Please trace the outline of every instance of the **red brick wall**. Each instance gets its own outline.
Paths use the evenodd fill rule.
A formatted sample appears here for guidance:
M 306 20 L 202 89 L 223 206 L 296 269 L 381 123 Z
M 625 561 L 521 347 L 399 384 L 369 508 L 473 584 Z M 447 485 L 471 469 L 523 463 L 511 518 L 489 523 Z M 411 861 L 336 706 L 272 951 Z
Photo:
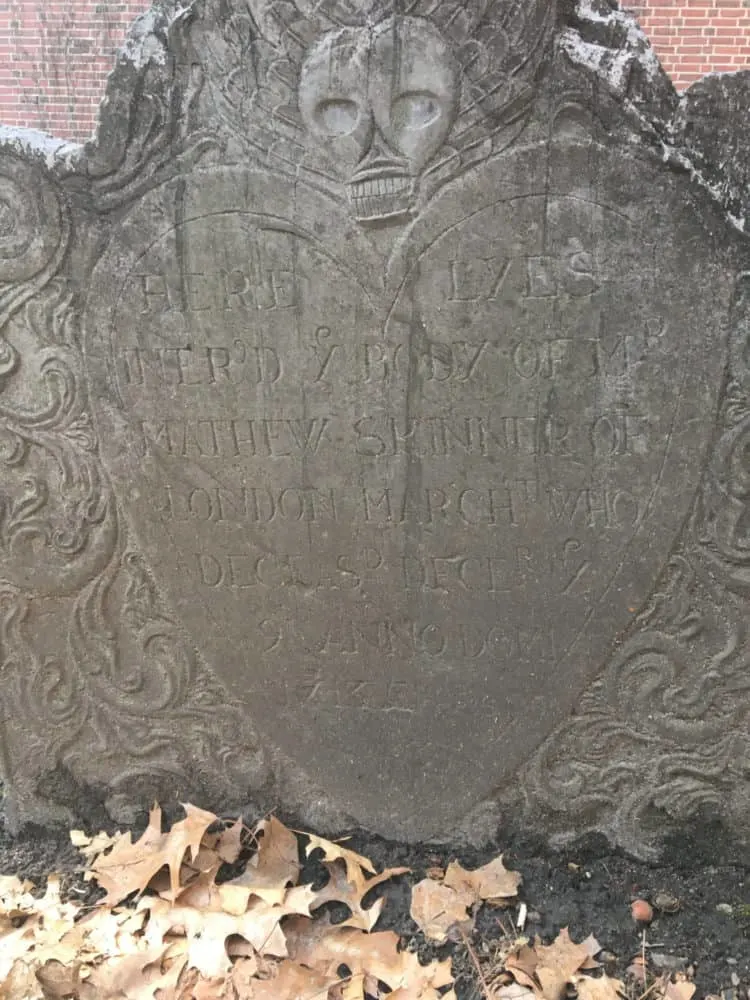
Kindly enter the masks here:
M 0 123 L 38 128 L 67 139 L 84 140 L 91 134 L 107 74 L 111 69 L 114 51 L 123 38 L 130 22 L 150 5 L 149 0 L 0 0 Z M 750 0 L 625 0 L 624 4 L 637 12 L 663 63 L 679 88 L 712 70 L 725 71 L 750 66 Z
M 151 6 L 149 0 L 0 0 L 0 123 L 37 128 L 64 138 L 79 140 L 88 138 L 93 129 L 106 78 L 112 67 L 114 51 L 122 41 L 128 26 L 136 16 Z
M 667 71 L 671 74 L 676 87 L 680 90 L 708 72 L 725 72 L 750 67 L 750 0 L 643 0 L 639 3 L 631 1 L 623 4 L 635 12 Z

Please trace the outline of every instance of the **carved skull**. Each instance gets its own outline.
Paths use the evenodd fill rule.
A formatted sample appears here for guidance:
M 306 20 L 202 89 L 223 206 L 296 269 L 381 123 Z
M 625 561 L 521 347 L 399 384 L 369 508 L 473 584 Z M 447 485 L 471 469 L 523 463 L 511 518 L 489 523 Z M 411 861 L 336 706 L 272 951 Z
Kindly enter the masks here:
M 392 17 L 373 28 L 348 28 L 326 35 L 309 53 L 301 69 L 299 101 L 302 117 L 313 141 L 338 177 L 346 183 L 351 206 L 357 220 L 364 223 L 395 221 L 413 211 L 417 196 L 419 175 L 447 138 L 455 119 L 458 101 L 459 73 L 450 48 L 437 29 L 427 21 L 406 17 Z

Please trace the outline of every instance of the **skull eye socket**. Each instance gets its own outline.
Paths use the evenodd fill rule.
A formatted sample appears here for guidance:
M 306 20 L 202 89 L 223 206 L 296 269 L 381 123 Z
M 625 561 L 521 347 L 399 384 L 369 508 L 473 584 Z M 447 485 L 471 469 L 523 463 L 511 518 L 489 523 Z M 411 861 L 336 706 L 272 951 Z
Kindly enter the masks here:
M 425 128 L 437 120 L 442 111 L 440 103 L 436 95 L 428 92 L 410 92 L 400 96 L 392 105 L 392 122 L 399 129 L 417 130 Z
M 333 99 L 320 102 L 315 109 L 315 118 L 319 126 L 330 135 L 337 136 L 349 134 L 355 130 L 359 116 L 358 106 L 354 101 L 343 99 Z

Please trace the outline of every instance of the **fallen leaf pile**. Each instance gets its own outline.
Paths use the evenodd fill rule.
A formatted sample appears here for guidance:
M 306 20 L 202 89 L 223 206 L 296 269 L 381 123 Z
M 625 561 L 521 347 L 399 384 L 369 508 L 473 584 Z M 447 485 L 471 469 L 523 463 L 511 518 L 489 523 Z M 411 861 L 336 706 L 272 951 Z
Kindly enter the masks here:
M 524 991 L 515 990 L 511 996 L 518 997 L 525 996 L 542 998 L 546 1000 L 561 1000 L 566 994 L 569 985 L 575 986 L 581 1000 L 615 1000 L 625 988 L 620 981 L 606 977 L 594 978 L 585 976 L 584 972 L 600 969 L 594 958 L 602 948 L 593 936 L 578 944 L 571 939 L 567 929 L 563 929 L 550 945 L 544 945 L 538 937 L 533 943 L 521 940 L 518 945 L 505 959 L 504 969 Z M 501 989 L 497 992 L 499 997 L 510 996 Z
M 501 855 L 488 864 L 474 871 L 468 871 L 454 860 L 445 871 L 436 870 L 432 873 L 435 877 L 426 878 L 414 887 L 412 894 L 411 916 L 428 939 L 440 944 L 451 938 L 470 933 L 473 928 L 474 915 L 479 904 L 484 901 L 500 905 L 506 904 L 517 896 L 519 886 L 522 880 L 520 874 L 506 869 Z
M 571 939 L 565 927 L 551 944 L 545 945 L 538 936 L 532 942 L 523 936 L 507 942 L 484 970 L 469 944 L 487 1000 L 562 1000 L 574 991 L 577 1000 L 647 1000 L 692 1000 L 696 987 L 683 975 L 657 977 L 647 986 L 647 976 L 637 985 L 627 970 L 635 989 L 629 989 L 625 982 L 602 973 L 600 963 L 594 959 L 601 951 L 601 946 L 593 934 L 578 944 Z
M 391 931 L 372 932 L 384 900 L 365 907 L 365 897 L 376 886 L 407 869 L 392 868 L 378 874 L 369 860 L 338 844 L 309 836 L 305 853 L 321 851 L 329 879 L 319 890 L 300 883 L 299 842 L 296 835 L 273 816 L 247 831 L 240 821 L 223 827 L 214 814 L 188 805 L 185 818 L 164 833 L 160 808 L 153 808 L 145 834 L 134 844 L 129 834 L 91 839 L 76 831 L 72 839 L 90 860 L 86 876 L 107 891 L 105 897 L 91 908 L 61 900 L 59 881 L 51 876 L 44 897 L 34 898 L 31 885 L 12 877 L 0 879 L 0 997 L 4 1000 L 324 1000 L 359 1000 L 388 997 L 394 1000 L 452 1000 L 450 960 L 422 965 L 415 954 L 401 949 L 397 935 Z M 222 865 L 238 862 L 248 842 L 256 847 L 241 873 L 228 881 L 216 882 Z M 350 913 L 338 924 L 315 912 L 328 902 L 344 903 Z
M 450 958 L 422 963 L 415 952 L 403 947 L 394 931 L 375 931 L 386 899 L 373 899 L 371 890 L 408 869 L 392 867 L 378 873 L 369 859 L 344 846 L 310 834 L 296 834 L 273 816 L 248 829 L 241 820 L 225 823 L 212 813 L 186 804 L 185 818 L 163 831 L 161 809 L 153 807 L 145 833 L 134 843 L 130 834 L 88 836 L 75 830 L 70 837 L 86 859 L 85 879 L 101 887 L 105 896 L 91 906 L 66 898 L 57 876 L 49 876 L 44 896 L 16 877 L 0 877 L 0 1000 L 423 1000 L 456 1000 Z M 468 870 L 453 860 L 445 870 L 434 868 L 413 888 L 410 914 L 426 938 L 438 946 L 453 940 L 471 961 L 484 1000 L 692 1000 L 695 987 L 682 973 L 651 980 L 644 953 L 627 970 L 628 985 L 604 974 L 596 958 L 602 949 L 593 936 L 575 944 L 565 928 L 550 945 L 521 935 L 528 907 L 522 902 L 492 957 L 479 957 L 472 943 L 475 917 L 482 906 L 515 906 L 522 876 L 505 868 L 502 855 L 477 870 Z M 301 873 L 309 858 L 311 876 L 313 884 L 301 884 Z

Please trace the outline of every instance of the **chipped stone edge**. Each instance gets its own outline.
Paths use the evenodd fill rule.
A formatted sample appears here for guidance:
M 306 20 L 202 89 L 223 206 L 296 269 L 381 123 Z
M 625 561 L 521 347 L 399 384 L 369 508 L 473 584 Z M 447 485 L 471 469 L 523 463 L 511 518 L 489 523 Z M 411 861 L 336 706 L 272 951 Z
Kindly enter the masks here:
M 649 80 L 655 80 L 665 72 L 649 40 L 632 13 L 618 9 L 612 9 L 606 14 L 600 13 L 594 6 L 591 0 L 578 0 L 574 13 L 579 19 L 590 24 L 610 27 L 615 26 L 622 29 L 628 44 L 618 51 L 584 40 L 576 29 L 571 27 L 564 29 L 558 38 L 558 47 L 575 64 L 602 78 L 613 92 L 623 100 L 626 96 L 627 83 L 632 65 L 639 62 Z
M 62 139 L 40 129 L 0 124 L 0 149 L 27 158 L 58 176 L 79 172 L 86 160 L 99 146 L 98 135 L 110 104 L 109 94 L 126 68 L 138 75 L 150 65 L 166 66 L 169 54 L 159 35 L 159 29 L 167 36 L 177 21 L 190 11 L 195 0 L 152 0 L 152 6 L 132 21 L 121 44 L 116 50 L 112 68 L 107 76 L 103 95 L 98 106 L 95 128 L 89 139 L 79 142 Z
M 690 149 L 678 142 L 676 121 L 687 103 L 689 90 L 678 95 L 678 105 L 673 115 L 668 120 L 658 120 L 646 114 L 627 94 L 627 85 L 633 65 L 637 63 L 650 81 L 654 81 L 665 72 L 647 36 L 638 23 L 634 14 L 616 7 L 611 8 L 607 13 L 601 13 L 594 4 L 594 0 L 576 0 L 574 12 L 578 19 L 593 26 L 613 26 L 621 29 L 628 42 L 624 47 L 617 50 L 585 40 L 578 29 L 570 26 L 563 29 L 557 40 L 558 51 L 565 55 L 574 65 L 595 76 L 637 119 L 642 127 L 658 145 L 663 163 L 688 175 L 692 181 L 700 186 L 721 209 L 728 222 L 735 231 L 747 236 L 750 222 L 746 217 L 738 217 L 727 209 L 728 191 L 718 184 L 709 180 L 695 162 Z M 744 70 L 727 73 L 709 73 L 696 84 L 709 77 L 734 76 Z

